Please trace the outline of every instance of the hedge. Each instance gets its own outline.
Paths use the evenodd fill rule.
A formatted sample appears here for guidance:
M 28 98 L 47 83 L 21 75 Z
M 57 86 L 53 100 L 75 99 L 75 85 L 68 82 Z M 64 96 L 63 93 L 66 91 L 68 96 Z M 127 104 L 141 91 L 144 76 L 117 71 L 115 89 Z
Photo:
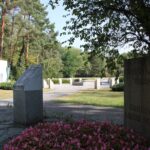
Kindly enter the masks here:
M 13 88 L 14 82 L 3 82 L 1 83 L 0 84 L 0 89 L 7 90 L 13 90 Z
M 62 83 L 65 84 L 69 84 L 70 82 L 70 80 L 66 79 L 62 79 Z
M 122 83 L 116 84 L 111 87 L 112 91 L 124 91 L 124 82 L 120 82 Z

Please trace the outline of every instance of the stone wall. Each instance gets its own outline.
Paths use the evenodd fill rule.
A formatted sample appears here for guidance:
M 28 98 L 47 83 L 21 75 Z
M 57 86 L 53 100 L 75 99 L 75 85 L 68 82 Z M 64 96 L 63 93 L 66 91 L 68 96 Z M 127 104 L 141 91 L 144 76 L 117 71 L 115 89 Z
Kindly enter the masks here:
M 125 107 L 125 113 L 124 122 L 126 127 L 132 128 L 137 131 L 150 138 L 150 57 L 145 57 L 141 58 L 128 60 L 125 61 Z

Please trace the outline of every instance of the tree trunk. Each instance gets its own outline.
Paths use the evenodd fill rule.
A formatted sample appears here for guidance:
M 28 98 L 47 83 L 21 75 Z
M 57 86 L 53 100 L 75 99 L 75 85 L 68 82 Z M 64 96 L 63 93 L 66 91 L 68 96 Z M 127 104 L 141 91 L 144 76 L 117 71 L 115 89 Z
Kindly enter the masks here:
M 25 54 L 25 65 L 27 69 L 28 66 L 28 59 L 29 45 L 29 34 L 27 34 L 26 41 Z
M 3 52 L 3 44 L 4 34 L 5 24 L 5 20 L 6 10 L 4 10 L 6 9 L 2 10 L 2 14 L 1 18 L 2 18 L 1 26 L 0 39 L 0 58 L 2 58 Z

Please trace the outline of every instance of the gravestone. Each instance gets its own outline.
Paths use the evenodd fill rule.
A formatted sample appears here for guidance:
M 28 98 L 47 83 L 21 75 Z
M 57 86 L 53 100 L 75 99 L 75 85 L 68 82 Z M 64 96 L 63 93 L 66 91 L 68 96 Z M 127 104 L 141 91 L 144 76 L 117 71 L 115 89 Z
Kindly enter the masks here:
M 36 123 L 43 120 L 43 92 L 42 73 L 42 67 L 39 65 L 33 65 L 27 69 L 24 73 L 17 81 L 14 86 L 14 98 L 13 96 L 14 102 L 14 122 L 18 124 L 28 125 Z
M 142 58 L 127 60 L 125 62 L 125 108 L 125 115 L 124 122 L 126 127 L 132 128 L 137 131 L 141 133 L 145 136 L 149 138 L 150 138 L 150 58 L 148 57 L 144 57 Z

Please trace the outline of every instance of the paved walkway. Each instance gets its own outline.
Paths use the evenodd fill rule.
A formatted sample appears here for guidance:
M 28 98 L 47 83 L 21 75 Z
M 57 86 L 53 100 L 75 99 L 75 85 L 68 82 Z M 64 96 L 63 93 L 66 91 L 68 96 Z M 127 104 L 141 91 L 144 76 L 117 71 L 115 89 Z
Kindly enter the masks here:
M 74 93 L 79 91 L 80 90 L 84 90 L 88 88 L 76 86 L 73 87 L 69 85 L 64 85 L 63 87 L 57 86 L 56 85 L 54 90 L 46 93 L 44 93 L 44 113 L 45 121 L 67 120 L 78 119 L 83 119 L 100 121 L 104 121 L 108 120 L 114 123 L 121 124 L 123 124 L 123 109 L 115 108 L 90 106 L 80 105 L 63 104 L 57 103 L 54 101 L 59 97 L 66 96 Z M 26 128 L 25 126 L 18 126 L 13 124 L 13 108 L 11 104 L 13 99 L 9 99 L 6 101 L 10 104 L 8 105 L 1 105 L 0 108 L 0 149 L 2 149 L 2 145 L 5 143 L 14 136 L 15 136 L 20 133 L 20 132 Z

